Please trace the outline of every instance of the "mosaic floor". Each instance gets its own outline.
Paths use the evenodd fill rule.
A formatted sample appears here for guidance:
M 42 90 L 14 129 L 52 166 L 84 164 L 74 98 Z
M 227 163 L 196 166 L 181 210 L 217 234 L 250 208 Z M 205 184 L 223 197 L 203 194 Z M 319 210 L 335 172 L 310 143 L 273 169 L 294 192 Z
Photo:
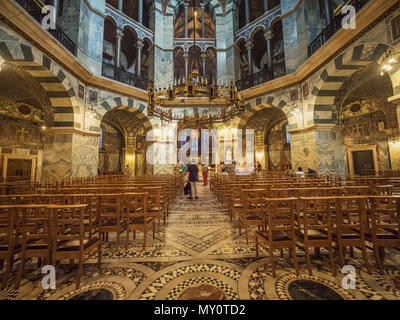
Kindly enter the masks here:
M 24 278 L 19 289 L 14 288 L 15 270 L 4 291 L 0 291 L 0 299 L 64 299 L 81 300 L 92 299 L 102 300 L 121 299 L 159 300 L 180 299 L 208 299 L 213 300 L 236 299 L 369 299 L 375 300 L 388 299 L 400 299 L 400 250 L 387 250 L 384 275 L 375 270 L 372 275 L 367 273 L 359 257 L 359 252 L 355 249 L 354 258 L 348 257 L 347 263 L 356 266 L 356 289 L 342 289 L 343 273 L 333 277 L 330 271 L 327 253 L 321 250 L 321 258 L 312 258 L 313 276 L 308 275 L 303 251 L 298 250 L 298 258 L 302 274 L 295 276 L 287 251 L 281 258 L 280 252 L 276 252 L 277 270 L 276 278 L 272 277 L 266 252 L 261 251 L 260 258 L 256 259 L 254 242 L 250 240 L 247 246 L 244 234 L 239 236 L 237 225 L 231 221 L 208 188 L 199 185 L 199 200 L 189 200 L 184 196 L 179 197 L 171 208 L 167 226 L 163 227 L 154 240 L 149 236 L 147 249 L 143 251 L 141 245 L 142 233 L 138 232 L 136 240 L 130 240 L 128 250 L 124 248 L 125 239 L 122 235 L 120 250 L 116 251 L 116 244 L 111 234 L 110 241 L 103 244 L 103 262 L 101 272 L 97 267 L 95 254 L 85 263 L 80 290 L 75 290 L 76 267 L 67 273 L 67 265 L 62 264 L 57 269 L 56 290 L 43 290 L 41 283 L 43 276 L 35 261 L 27 265 Z M 371 264 L 375 263 L 371 250 L 369 257 Z M 251 239 L 255 230 L 250 230 Z

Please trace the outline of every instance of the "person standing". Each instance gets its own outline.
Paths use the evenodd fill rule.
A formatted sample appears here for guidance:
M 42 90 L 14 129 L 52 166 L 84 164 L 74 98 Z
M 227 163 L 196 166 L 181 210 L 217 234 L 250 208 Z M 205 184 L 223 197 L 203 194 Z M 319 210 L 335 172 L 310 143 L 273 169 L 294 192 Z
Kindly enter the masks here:
M 129 177 L 131 176 L 129 165 L 126 165 L 126 166 L 123 172 L 124 176 Z
M 260 162 L 258 160 L 257 162 L 257 172 L 260 173 L 261 173 L 262 170 L 262 166 Z
M 183 164 L 182 167 L 182 171 L 185 175 L 187 170 L 187 165 L 185 164 Z
M 207 183 L 208 177 L 208 167 L 205 163 L 202 167 L 203 179 L 203 185 L 206 186 L 208 182 Z
M 187 198 L 189 199 L 193 199 L 193 197 L 192 197 L 194 194 L 195 199 L 199 199 L 197 191 L 198 171 L 199 173 L 198 167 L 197 165 L 189 163 L 187 170 L 187 173 L 189 180 L 191 188 L 191 195 Z

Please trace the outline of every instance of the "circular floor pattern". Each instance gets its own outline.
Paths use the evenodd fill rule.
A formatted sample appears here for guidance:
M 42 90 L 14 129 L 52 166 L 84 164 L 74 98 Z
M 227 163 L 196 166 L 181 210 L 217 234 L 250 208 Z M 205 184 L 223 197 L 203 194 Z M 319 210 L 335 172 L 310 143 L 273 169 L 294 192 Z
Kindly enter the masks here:
M 237 300 L 238 299 L 238 295 L 236 291 L 226 283 L 220 280 L 208 277 L 197 277 L 186 280 L 182 282 L 178 285 L 173 288 L 168 294 L 165 299 L 169 300 Z
M 115 282 L 102 281 L 98 281 L 86 285 L 77 290 L 73 290 L 61 296 L 58 300 L 124 300 L 126 297 L 126 292 L 123 286 Z
M 388 292 L 392 294 L 396 297 L 400 297 L 400 270 L 392 269 L 385 269 L 383 273 L 377 272 L 374 273 L 374 280 L 382 287 Z
M 283 300 L 351 300 L 355 298 L 350 292 L 342 288 L 333 282 L 327 279 L 313 275 L 301 274 L 298 276 L 295 274 L 290 273 L 281 277 L 276 281 L 275 288 L 278 297 Z

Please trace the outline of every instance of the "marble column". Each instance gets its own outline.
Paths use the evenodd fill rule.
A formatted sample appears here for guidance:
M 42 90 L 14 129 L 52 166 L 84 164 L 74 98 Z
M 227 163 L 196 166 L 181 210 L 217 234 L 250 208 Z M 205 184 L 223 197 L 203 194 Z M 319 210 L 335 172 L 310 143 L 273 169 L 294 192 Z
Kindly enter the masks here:
M 249 0 L 245 0 L 245 13 L 246 21 L 246 25 L 250 23 L 250 13 Z
M 205 11 L 205 3 L 201 2 L 200 4 L 202 16 L 201 20 L 202 26 L 201 34 L 203 39 L 205 38 L 205 15 L 204 17 Z
M 252 39 L 251 39 L 247 41 L 245 45 L 247 50 L 248 50 L 248 71 L 249 75 L 252 75 L 253 73 L 253 63 L 252 54 L 252 50 L 254 47 L 254 43 Z
M 138 15 L 138 22 L 142 24 L 143 18 L 143 0 L 139 0 Z
M 189 52 L 187 51 L 185 51 L 183 55 L 183 57 L 185 61 L 185 81 L 187 81 L 188 77 L 188 68 Z
M 186 1 L 184 4 L 185 19 L 184 22 L 185 23 L 184 28 L 184 33 L 185 33 L 184 37 L 187 38 L 188 38 L 188 9 L 189 5 Z
M 202 62 L 203 72 L 203 78 L 207 77 L 206 76 L 206 62 L 207 54 L 204 50 L 201 55 Z M 211 80 L 210 78 L 209 81 Z
M 118 0 L 118 10 L 122 12 L 123 10 L 123 0 Z
M 116 48 L 116 57 L 115 64 L 117 68 L 120 68 L 120 62 L 121 44 L 121 40 L 123 36 L 124 35 L 122 30 L 118 28 L 116 31 L 116 41 L 117 39 Z
M 264 36 L 267 42 L 267 48 L 268 68 L 271 69 L 272 67 L 273 52 L 272 51 L 272 42 L 273 34 L 272 30 L 268 29 L 264 34 Z
M 324 4 L 326 19 L 326 25 L 327 25 L 331 24 L 332 20 L 332 11 L 331 0 L 324 0 Z
M 54 25 L 56 25 L 57 20 L 57 16 L 58 12 L 59 2 L 58 0 L 54 0 L 53 4 L 54 8 L 54 15 L 53 19 L 54 21 Z
M 270 11 L 268 10 L 270 9 L 269 6 L 268 0 L 264 0 L 264 12 Z
M 142 49 L 144 45 L 143 41 L 139 39 L 137 42 L 136 46 L 137 48 L 137 66 L 136 71 L 139 76 L 141 75 L 141 57 Z

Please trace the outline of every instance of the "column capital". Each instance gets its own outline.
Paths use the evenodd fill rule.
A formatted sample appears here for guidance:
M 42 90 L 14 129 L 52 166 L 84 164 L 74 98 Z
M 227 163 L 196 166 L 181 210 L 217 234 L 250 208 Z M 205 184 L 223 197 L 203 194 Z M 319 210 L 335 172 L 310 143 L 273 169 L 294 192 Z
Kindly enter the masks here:
M 183 53 L 183 57 L 185 60 L 189 58 L 189 53 L 190 52 L 186 51 Z
M 204 61 L 207 57 L 207 54 L 204 50 L 201 54 L 201 57 Z
M 206 4 L 204 2 L 200 2 L 200 6 L 203 13 L 204 12 L 205 6 Z
M 139 38 L 136 44 L 136 47 L 141 50 L 142 49 L 144 45 L 144 41 L 140 39 Z
M 272 39 L 274 35 L 271 29 L 269 29 L 265 31 L 264 36 L 266 40 L 272 40 Z
M 118 28 L 116 30 L 116 38 L 118 39 L 122 39 L 122 38 L 124 35 L 123 30 Z
M 251 39 L 250 39 L 246 41 L 245 46 L 247 50 L 252 50 L 254 47 L 254 41 Z
M 189 2 L 186 2 L 186 0 L 183 4 L 184 7 L 186 11 L 187 11 L 187 10 L 189 6 Z

